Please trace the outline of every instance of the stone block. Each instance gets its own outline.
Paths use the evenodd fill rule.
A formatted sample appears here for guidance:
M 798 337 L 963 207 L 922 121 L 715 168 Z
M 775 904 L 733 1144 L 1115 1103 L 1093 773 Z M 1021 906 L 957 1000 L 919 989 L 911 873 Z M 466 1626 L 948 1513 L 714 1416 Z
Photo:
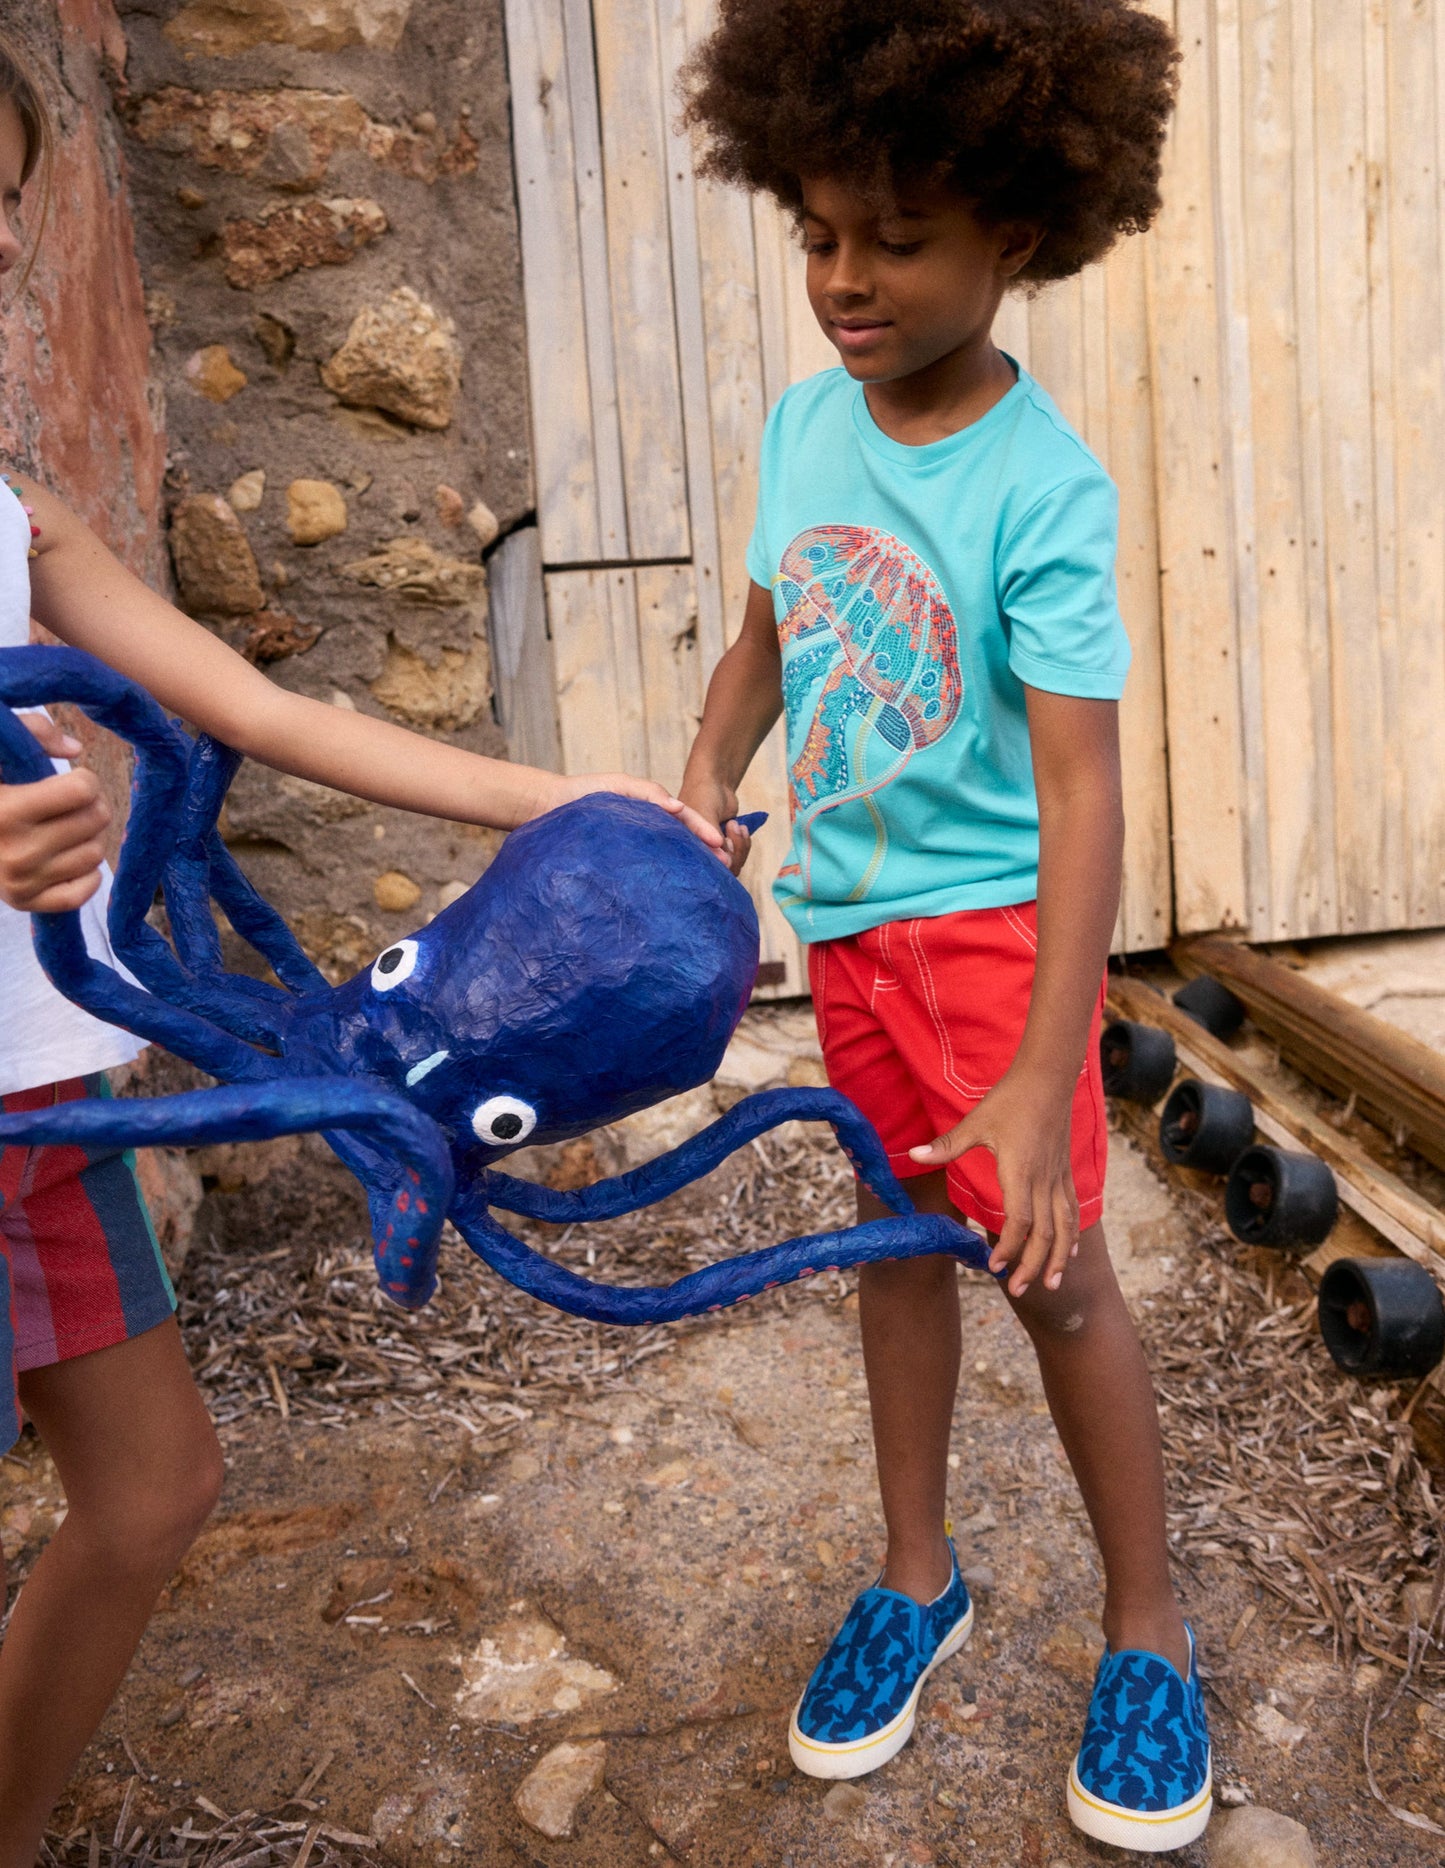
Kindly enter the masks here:
M 340 489 L 327 480 L 296 479 L 287 488 L 287 524 L 293 543 L 302 546 L 312 546 L 345 532 L 348 525 L 347 507 Z
M 1317 1858 L 1305 1826 L 1284 1815 L 1261 1806 L 1246 1805 L 1215 1819 L 1209 1832 L 1208 1860 L 1211 1868 L 1317 1868 Z
M 320 628 L 302 623 L 291 613 L 275 609 L 267 609 L 234 619 L 223 627 L 222 633 L 226 641 L 249 661 L 258 664 L 274 663 L 310 649 L 320 637 Z
M 265 602 L 254 555 L 240 521 L 232 507 L 217 494 L 197 494 L 184 499 L 173 514 L 169 540 L 179 586 L 186 606 L 196 614 L 234 616 L 262 610 Z
M 383 672 L 369 684 L 371 693 L 384 707 L 415 725 L 433 731 L 450 732 L 470 724 L 489 707 L 491 699 L 490 656 L 486 640 L 479 636 L 467 652 L 444 646 L 435 664 L 389 637 Z
M 542 1616 L 522 1610 L 485 1634 L 471 1655 L 460 1656 L 462 1683 L 454 1698 L 460 1715 L 471 1722 L 521 1725 L 576 1710 L 588 1701 L 615 1692 L 618 1682 L 611 1673 L 569 1653 L 566 1635 Z
M 219 404 L 227 402 L 247 386 L 248 377 L 234 364 L 228 349 L 221 344 L 204 346 L 192 354 L 184 366 L 184 374 L 194 389 L 206 399 Z
M 264 496 L 266 477 L 264 470 L 255 469 L 238 476 L 229 489 L 226 497 L 233 510 L 239 514 L 258 510 Z
M 563 1742 L 550 1749 L 525 1778 L 515 1794 L 515 1806 L 525 1823 L 551 1839 L 571 1837 L 576 1813 L 584 1798 L 603 1784 L 607 1747 L 603 1739 L 576 1744 Z
M 401 913 L 413 908 L 420 899 L 421 890 L 417 883 L 401 871 L 387 871 L 377 877 L 373 886 L 373 895 L 378 907 L 389 913 Z
M 343 574 L 362 585 L 396 594 L 417 603 L 443 607 L 475 602 L 486 590 L 486 570 L 481 564 L 444 556 L 423 540 L 403 538 L 392 540 L 367 558 L 344 565 Z
M 484 551 L 500 536 L 500 524 L 495 514 L 483 501 L 478 499 L 467 514 L 467 521 Z
M 410 129 L 371 119 L 356 98 L 346 93 L 303 88 L 251 91 L 219 89 L 203 93 L 176 86 L 166 86 L 134 102 L 127 113 L 134 133 L 146 146 L 192 160 L 205 167 L 248 177 L 285 191 L 304 192 L 321 186 L 336 152 L 356 150 L 380 166 L 429 182 L 477 168 L 478 144 L 462 123 L 449 144 L 431 112 L 421 113 Z M 203 206 L 206 197 L 187 187 L 177 197 L 193 194 L 198 198 L 182 205 Z
M 322 381 L 345 404 L 379 409 L 413 425 L 434 430 L 445 429 L 452 420 L 461 378 L 461 357 L 453 323 L 409 288 L 401 287 L 380 303 L 358 311 L 343 345 L 322 368 Z
M 349 263 L 362 248 L 388 230 L 388 219 L 379 204 L 371 199 L 335 198 L 273 204 L 254 219 L 242 218 L 227 221 L 220 232 L 226 280 L 235 288 L 248 290 L 278 281 L 302 269 Z
M 289 45 L 305 51 L 335 52 L 357 44 L 393 52 L 399 44 L 415 0 L 188 0 L 163 28 L 165 37 L 188 57 L 221 58 L 237 56 L 261 45 Z

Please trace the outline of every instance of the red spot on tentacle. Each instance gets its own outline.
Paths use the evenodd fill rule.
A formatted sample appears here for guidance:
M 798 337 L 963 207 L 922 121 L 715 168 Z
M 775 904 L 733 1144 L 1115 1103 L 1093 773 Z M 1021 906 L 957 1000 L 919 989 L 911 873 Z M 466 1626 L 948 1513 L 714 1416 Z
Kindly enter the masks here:
M 413 1266 L 413 1259 L 409 1256 L 403 1256 L 400 1262 L 403 1267 L 409 1269 Z
M 419 1214 L 424 1215 L 428 1214 L 429 1210 L 428 1204 L 424 1199 L 418 1198 L 417 1203 L 417 1210 Z
M 396 1203 L 396 1209 L 401 1212 L 406 1212 L 410 1206 L 410 1195 L 404 1191 L 397 1196 Z
M 420 1185 L 420 1175 L 414 1168 L 407 1168 L 408 1176 L 413 1185 Z

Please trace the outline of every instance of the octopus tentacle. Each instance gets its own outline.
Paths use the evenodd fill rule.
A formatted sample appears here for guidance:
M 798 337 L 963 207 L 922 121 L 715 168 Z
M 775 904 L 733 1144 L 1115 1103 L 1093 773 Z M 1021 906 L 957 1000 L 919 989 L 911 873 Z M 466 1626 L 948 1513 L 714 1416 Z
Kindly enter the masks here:
M 241 755 L 204 733 L 197 739 L 191 756 L 189 784 L 181 846 L 188 864 L 193 865 L 195 897 L 203 901 L 210 894 L 223 909 L 234 928 L 271 967 L 290 993 L 301 994 L 327 990 L 328 981 L 305 953 L 280 914 L 258 893 L 225 847 L 215 827 L 233 776 L 242 762 Z M 219 969 L 221 956 L 216 948 L 212 963 Z M 194 964 L 201 971 L 200 947 Z M 214 927 L 207 909 L 205 923 Z M 205 928 L 197 930 L 204 940 Z
M 987 1267 L 988 1247 L 984 1241 L 957 1222 L 943 1215 L 914 1213 L 793 1239 L 703 1268 L 663 1287 L 616 1287 L 592 1281 L 553 1262 L 512 1235 L 492 1218 L 478 1192 L 464 1192 L 451 1219 L 468 1246 L 505 1280 L 551 1306 L 597 1322 L 635 1326 L 674 1320 L 732 1306 L 775 1286 L 790 1283 L 824 1269 L 841 1269 L 862 1263 L 945 1254 L 975 1268 Z
M 53 768 L 34 738 L 8 709 L 12 706 L 37 706 L 56 699 L 72 700 L 97 721 L 132 741 L 141 753 L 130 831 L 121 855 L 112 898 L 111 928 L 119 930 L 130 954 L 163 986 L 185 1001 L 193 998 L 193 983 L 153 928 L 139 934 L 152 898 L 145 895 L 145 877 L 152 865 L 137 853 L 154 840 L 164 851 L 171 847 L 165 814 L 176 810 L 185 765 L 172 763 L 174 730 L 150 697 L 88 656 L 70 649 L 29 648 L 0 650 L 0 775 L 9 783 L 31 782 L 51 775 Z M 273 1074 L 275 1063 L 204 1014 L 213 1007 L 190 1009 L 143 990 L 88 954 L 77 911 L 32 916 L 36 953 L 55 987 L 96 1017 L 161 1044 L 210 1073 L 230 1080 L 255 1081 Z
M 624 1174 L 575 1191 L 560 1191 L 493 1171 L 486 1173 L 486 1204 L 537 1219 L 562 1224 L 605 1219 L 641 1209 L 698 1180 L 752 1139 L 791 1120 L 829 1122 L 862 1183 L 897 1214 L 910 1214 L 914 1207 L 903 1185 L 894 1174 L 874 1128 L 845 1096 L 826 1088 L 794 1088 L 760 1092 L 741 1099 L 726 1114 L 667 1153 Z

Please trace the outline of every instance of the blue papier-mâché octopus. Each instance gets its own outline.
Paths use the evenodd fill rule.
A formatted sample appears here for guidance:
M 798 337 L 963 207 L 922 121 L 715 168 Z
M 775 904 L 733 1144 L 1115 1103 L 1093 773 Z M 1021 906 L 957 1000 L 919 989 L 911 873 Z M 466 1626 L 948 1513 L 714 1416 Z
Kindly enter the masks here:
M 0 1118 L 0 1144 L 193 1145 L 319 1130 L 368 1193 L 380 1287 L 402 1306 L 422 1307 L 436 1289 L 438 1235 L 447 1218 L 482 1260 L 519 1288 L 565 1311 L 607 1323 L 642 1324 L 713 1310 L 824 1268 L 942 1253 L 984 1266 L 986 1245 L 953 1219 L 915 1213 L 871 1126 L 843 1095 L 817 1088 L 749 1095 L 703 1131 L 646 1166 L 569 1193 L 499 1173 L 494 1163 L 522 1145 L 561 1142 L 711 1080 L 748 1001 L 758 967 L 759 929 L 750 896 L 721 862 L 665 811 L 638 801 L 600 793 L 562 807 L 511 833 L 481 880 L 416 933 L 392 943 L 355 978 L 333 989 L 229 855 L 215 826 L 240 756 L 205 736 L 193 741 L 141 689 L 78 650 L 33 647 L 0 652 L 0 772 L 12 784 L 45 777 L 53 767 L 11 709 L 69 701 L 135 747 L 131 808 L 107 920 L 114 952 L 139 985 L 88 955 L 76 912 L 32 917 L 38 957 L 57 989 L 97 1017 L 161 1045 L 220 1080 L 220 1086 L 146 1100 L 86 1101 Z M 492 1208 L 552 1222 L 595 1221 L 638 1210 L 699 1179 L 749 1139 L 794 1118 L 830 1122 L 860 1177 L 896 1215 L 734 1257 L 657 1288 L 617 1288 L 583 1278 L 531 1249 L 492 1218 Z M 225 971 L 212 902 L 275 973 L 273 982 Z M 172 939 L 146 920 L 162 890 Z

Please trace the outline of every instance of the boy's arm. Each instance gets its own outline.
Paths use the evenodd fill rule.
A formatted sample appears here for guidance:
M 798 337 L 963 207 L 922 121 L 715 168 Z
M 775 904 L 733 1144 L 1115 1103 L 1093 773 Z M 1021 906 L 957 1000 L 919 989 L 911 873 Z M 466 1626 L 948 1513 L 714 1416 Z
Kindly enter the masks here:
M 33 614 L 52 633 L 138 682 L 164 706 L 243 754 L 307 779 L 391 806 L 507 830 L 590 791 L 607 790 L 647 799 L 684 817 L 690 829 L 721 854 L 721 832 L 688 812 L 657 783 L 618 774 L 567 777 L 470 753 L 378 719 L 289 692 L 272 682 L 212 634 L 185 616 L 135 578 L 62 503 L 27 481 L 22 487 L 41 531 L 31 568 Z M 46 909 L 74 905 L 75 880 L 40 862 L 20 863 L 5 844 L 6 832 L 22 833 L 17 819 L 45 812 L 52 844 L 64 845 L 65 818 L 79 810 L 92 835 L 96 797 L 79 773 L 24 788 L 28 798 L 7 797 L 0 808 L 0 894 L 17 906 Z M 31 854 L 48 846 L 46 838 L 30 837 Z M 58 883 L 67 897 L 49 899 L 45 890 Z
M 742 868 L 750 848 L 750 836 L 734 819 L 738 801 L 738 789 L 755 754 L 782 710 L 781 662 L 772 597 L 762 586 L 751 582 L 739 635 L 720 660 L 709 683 L 702 720 L 688 759 L 680 792 L 681 799 L 706 821 L 724 825 L 734 872 Z
M 1026 696 L 1040 823 L 1036 972 L 1024 1034 L 1009 1072 L 963 1123 L 928 1147 L 910 1150 L 916 1160 L 939 1166 L 982 1143 L 994 1152 L 1007 1217 L 992 1258 L 995 1271 L 1012 1264 L 1009 1292 L 1019 1297 L 1042 1271 L 1049 1288 L 1057 1288 L 1078 1238 L 1078 1213 L 1070 1166 L 1071 1107 L 1118 913 L 1123 847 L 1122 792 L 1116 702 L 1068 697 L 1029 687 Z

